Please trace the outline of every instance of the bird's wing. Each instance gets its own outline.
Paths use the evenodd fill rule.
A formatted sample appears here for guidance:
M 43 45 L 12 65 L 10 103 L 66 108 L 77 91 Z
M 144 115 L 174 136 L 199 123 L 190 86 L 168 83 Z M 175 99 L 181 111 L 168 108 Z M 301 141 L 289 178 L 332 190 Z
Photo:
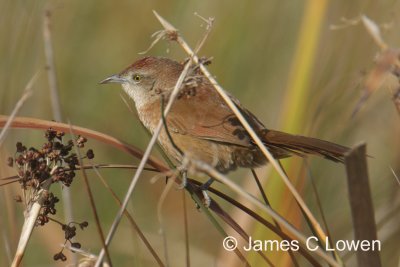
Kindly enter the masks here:
M 167 126 L 170 131 L 181 134 L 190 135 L 197 138 L 210 140 L 215 142 L 231 144 L 247 147 L 252 146 L 251 139 L 239 121 L 231 110 L 211 85 L 203 80 L 201 84 L 193 87 L 186 86 L 180 93 L 173 105 L 171 110 L 167 116 Z M 255 130 L 258 131 L 264 128 L 262 124 L 248 111 L 241 108 L 239 103 L 236 99 L 232 99 Z

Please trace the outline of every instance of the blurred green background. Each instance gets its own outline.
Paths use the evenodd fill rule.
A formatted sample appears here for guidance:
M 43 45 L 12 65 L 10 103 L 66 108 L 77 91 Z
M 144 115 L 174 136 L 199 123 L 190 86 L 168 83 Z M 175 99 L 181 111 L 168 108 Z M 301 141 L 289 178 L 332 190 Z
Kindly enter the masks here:
M 363 13 L 382 26 L 384 39 L 391 46 L 400 47 L 399 20 L 400 1 L 389 0 L 377 1 L 276 1 L 210 1 L 142 1 L 132 0 L 110 1 L 100 0 L 40 1 L 0 0 L 0 114 L 9 115 L 28 82 L 37 71 L 41 71 L 33 90 L 33 95 L 24 105 L 19 115 L 53 120 L 45 62 L 43 38 L 43 15 L 46 8 L 51 10 L 51 30 L 63 121 L 106 133 L 144 149 L 150 138 L 121 99 L 122 91 L 118 85 L 100 86 L 98 82 L 108 76 L 120 71 L 139 57 L 138 53 L 147 49 L 152 41 L 151 34 L 162 29 L 151 10 L 156 11 L 173 24 L 192 47 L 202 38 L 206 24 L 193 13 L 215 18 L 212 31 L 199 55 L 213 57 L 213 63 L 209 68 L 223 87 L 234 95 L 263 121 L 267 127 L 317 137 L 350 146 L 363 142 L 368 144 L 370 178 L 376 218 L 380 222 L 378 237 L 383 241 L 382 260 L 385 266 L 396 266 L 399 261 L 400 230 L 398 213 L 400 205 L 399 185 L 389 168 L 400 174 L 400 119 L 391 99 L 397 83 L 390 78 L 369 99 L 353 120 L 350 115 L 361 94 L 362 83 L 367 72 L 373 68 L 373 61 L 379 49 L 361 24 L 334 31 L 329 26 L 343 24 L 341 17 L 352 19 Z M 331 233 L 337 239 L 349 239 L 353 237 L 344 166 L 313 158 L 310 162 L 310 171 L 314 177 Z M 192 200 L 187 196 L 192 266 L 239 266 L 235 255 L 224 253 L 221 246 L 222 238 L 202 213 L 197 211 Z M 130 206 L 138 223 L 160 256 L 165 257 L 156 211 L 157 201 L 166 184 L 161 176 L 154 184 L 149 181 L 155 174 L 145 174 L 137 185 Z M 0 188 L 0 224 L 2 240 L 0 247 L 0 266 L 7 266 L 16 246 L 23 220 L 22 207 L 11 199 L 20 192 L 18 184 Z M 163 208 L 164 222 L 171 266 L 185 266 L 182 206 L 182 191 L 172 189 Z M 110 248 L 115 266 L 155 266 L 155 262 L 128 223 L 124 219 Z M 63 241 L 63 234 L 58 226 L 51 223 L 35 231 L 24 258 L 25 266 L 65 266 L 67 263 L 55 263 L 52 259 Z M 84 249 L 96 254 L 101 247 L 86 193 L 79 175 L 71 187 L 73 199 L 73 214 L 76 221 L 89 220 L 90 228 L 76 235 Z M 7 156 L 15 154 L 15 142 L 21 141 L 28 146 L 40 146 L 44 141 L 42 132 L 31 130 L 12 130 L 0 150 L 1 155 L 0 171 L 1 177 L 15 174 L 13 170 L 3 165 Z M 103 227 L 107 231 L 118 208 L 109 193 L 100 183 L 95 174 L 90 173 L 91 182 Z M 273 206 L 284 216 L 297 207 L 284 204 L 293 198 L 285 191 L 279 178 L 262 177 Z M 137 160 L 108 146 L 89 139 L 88 146 L 94 149 L 97 163 L 137 164 Z M 134 172 L 123 170 L 106 170 L 101 172 L 121 199 Z M 187 56 L 176 43 L 163 41 L 157 44 L 148 54 L 183 60 Z M 318 214 L 309 179 L 305 178 L 299 187 L 312 211 Z M 244 184 L 253 183 L 246 171 L 229 174 L 236 182 Z M 290 266 L 290 261 L 282 261 L 283 256 L 270 254 L 273 261 L 280 266 Z M 305 90 L 301 100 L 291 99 L 295 87 Z M 294 218 L 293 223 L 306 229 L 302 218 Z M 355 262 L 355 255 L 348 255 L 345 262 L 352 266 Z M 57 217 L 63 221 L 63 211 L 60 204 Z M 286 160 L 288 166 L 301 159 Z M 244 227 L 251 233 L 253 228 L 251 223 Z M 301 27 L 308 20 L 310 29 Z M 61 197 L 59 187 L 54 187 L 55 192 Z M 302 45 L 299 40 L 300 36 L 306 39 Z M 306 33 L 314 34 L 308 40 Z M 307 14 L 314 6 L 316 11 Z M 74 258 L 67 252 L 70 261 Z

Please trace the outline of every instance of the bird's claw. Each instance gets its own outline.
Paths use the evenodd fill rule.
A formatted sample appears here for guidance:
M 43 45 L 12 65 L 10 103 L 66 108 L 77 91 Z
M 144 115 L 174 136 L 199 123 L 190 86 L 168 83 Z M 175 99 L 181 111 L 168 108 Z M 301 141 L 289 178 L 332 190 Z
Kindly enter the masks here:
M 181 190 L 182 189 L 186 188 L 188 182 L 187 181 L 187 177 L 185 173 L 184 175 L 183 173 L 181 182 L 177 187 L 177 189 Z
M 211 199 L 208 194 L 207 191 L 208 190 L 202 190 L 203 198 L 203 203 L 206 208 L 209 208 L 211 203 Z

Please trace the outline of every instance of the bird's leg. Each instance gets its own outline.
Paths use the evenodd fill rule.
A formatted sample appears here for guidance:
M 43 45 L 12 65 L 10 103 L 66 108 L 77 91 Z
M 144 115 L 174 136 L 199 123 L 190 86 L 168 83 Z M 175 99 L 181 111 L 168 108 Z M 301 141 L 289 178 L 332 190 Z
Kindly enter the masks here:
M 187 184 L 187 172 L 188 171 L 185 170 L 181 171 L 181 175 L 182 179 L 181 184 L 178 185 L 178 189 L 182 189 L 186 188 Z
M 200 187 L 200 190 L 204 191 L 208 191 L 208 190 L 211 185 L 215 180 L 214 178 L 208 178 L 210 179 L 206 181 L 208 182 L 203 183 Z
M 209 188 L 214 181 L 214 178 L 208 178 L 210 179 L 206 181 L 208 182 L 203 183 L 199 188 L 202 192 L 204 199 L 204 204 L 207 208 L 209 207 L 211 203 L 211 199 L 208 194 L 207 192 Z

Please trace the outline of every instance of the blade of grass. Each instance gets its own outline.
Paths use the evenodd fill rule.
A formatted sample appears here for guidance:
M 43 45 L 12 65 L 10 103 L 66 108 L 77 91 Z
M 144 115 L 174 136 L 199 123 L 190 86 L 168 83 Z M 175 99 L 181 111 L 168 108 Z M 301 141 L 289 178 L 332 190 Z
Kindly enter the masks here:
M 32 87 L 38 76 L 39 72 L 36 72 L 30 80 L 26 86 L 22 95 L 18 102 L 16 104 L 10 116 L 6 120 L 2 130 L 0 133 L 0 146 L 1 146 L 4 140 L 8 130 L 12 124 L 13 121 L 15 117 L 23 105 L 26 100 L 32 95 Z
M 325 214 L 323 210 L 320 198 L 315 181 L 314 176 L 312 175 L 310 167 L 306 159 L 304 159 L 304 166 L 308 171 L 308 176 L 312 186 L 312 190 L 314 194 L 316 203 L 322 219 L 322 221 L 326 230 L 327 236 L 328 238 L 329 236 L 329 243 L 330 247 L 333 247 L 333 240 L 334 240 L 331 235 L 329 229 L 326 219 Z M 332 255 L 335 257 L 338 262 L 342 261 L 341 260 L 339 256 L 336 252 L 337 251 L 332 251 Z
M 371 194 L 366 157 L 366 144 L 362 144 L 355 147 L 345 156 L 345 160 L 347 175 L 349 197 L 353 223 L 355 240 L 367 240 L 371 242 L 377 239 L 377 234 L 374 213 L 374 209 Z M 364 251 L 361 249 L 356 251 L 358 266 L 367 267 L 378 267 L 382 266 L 381 263 L 379 250 Z
M 174 183 L 176 182 L 177 174 L 173 175 L 168 179 L 167 184 L 163 190 L 160 196 L 159 200 L 157 204 L 157 216 L 159 224 L 159 233 L 161 234 L 163 242 L 164 250 L 164 254 L 166 265 L 166 266 L 170 266 L 169 259 L 168 249 L 168 245 L 165 230 L 163 217 L 162 212 L 162 208 L 168 193 L 169 193 Z
M 400 87 L 399 87 L 393 96 L 393 101 L 397 110 L 399 115 L 400 115 Z
M 52 108 L 53 116 L 55 120 L 61 122 L 62 118 L 58 91 L 56 71 L 55 70 L 55 66 L 53 48 L 51 37 L 51 18 L 52 14 L 50 9 L 46 8 L 44 12 L 43 19 L 43 37 L 46 65 L 47 75 L 49 84 L 50 92 L 50 96 Z
M 400 179 L 399 178 L 393 169 L 394 168 L 390 168 L 392 173 L 393 173 L 393 175 L 400 186 Z
M 185 192 L 186 191 L 182 190 L 182 204 L 184 224 L 184 228 L 185 246 L 185 258 L 186 266 L 189 267 L 190 267 L 190 252 L 189 233 L 188 215 L 187 208 L 187 204 Z
M 150 243 L 145 236 L 131 214 L 125 209 L 124 214 L 127 218 L 131 225 L 135 230 L 141 239 L 160 267 L 164 267 L 165 266 L 154 249 L 153 248 Z M 119 206 L 120 208 L 122 204 L 122 203 L 115 192 L 112 189 L 100 173 L 97 165 L 91 162 L 91 167 L 99 178 L 102 183 L 105 187 L 111 194 L 114 199 Z
M 254 178 L 258 188 L 264 201 L 267 206 L 271 206 L 269 201 L 266 195 L 262 185 L 254 169 L 251 169 L 252 174 Z M 288 250 L 288 253 L 291 259 L 293 264 L 295 267 L 299 267 L 298 263 L 294 255 L 292 250 Z M 277 221 L 273 219 L 273 221 L 276 227 L 280 230 L 282 230 L 281 229 Z
M 86 191 L 88 195 L 89 200 L 91 209 L 95 220 L 96 226 L 99 236 L 101 240 L 102 246 L 105 251 L 106 256 L 109 264 L 112 266 L 112 263 L 108 248 L 108 247 L 105 242 L 104 234 L 100 221 L 94 198 L 86 172 L 84 168 L 81 168 L 81 170 L 83 178 Z M 72 126 L 70 123 L 70 128 L 69 130 L 73 140 L 74 144 L 75 151 L 78 157 L 79 165 L 83 166 L 83 159 L 81 155 L 80 150 L 76 142 L 76 139 L 72 131 Z

